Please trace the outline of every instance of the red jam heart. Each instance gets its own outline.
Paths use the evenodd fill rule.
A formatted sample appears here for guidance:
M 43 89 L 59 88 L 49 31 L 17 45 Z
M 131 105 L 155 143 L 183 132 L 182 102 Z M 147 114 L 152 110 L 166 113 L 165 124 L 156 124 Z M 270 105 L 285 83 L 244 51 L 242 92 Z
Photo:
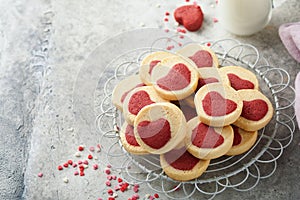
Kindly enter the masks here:
M 245 80 L 241 78 L 234 74 L 230 74 L 232 73 L 226 75 L 228 76 L 232 89 L 233 87 L 235 90 L 248 89 L 254 89 L 254 84 L 251 82 L 247 80 Z
M 213 59 L 211 55 L 208 51 L 204 50 L 200 50 L 198 51 L 194 54 L 195 55 L 189 57 L 197 66 L 198 68 L 207 67 L 212 67 L 213 65 Z
M 192 130 L 192 144 L 200 148 L 215 148 L 223 144 L 224 140 L 223 136 L 216 132 L 215 132 L 214 128 L 210 127 L 203 123 L 200 123 L 199 125 Z
M 147 86 L 143 83 L 139 83 L 141 84 L 138 84 L 133 88 L 132 89 L 125 92 L 124 93 L 121 98 L 121 102 L 122 104 L 124 100 L 129 92 L 136 88 L 144 86 Z
M 135 115 L 139 114 L 137 113 L 145 106 L 154 103 L 150 98 L 149 94 L 145 91 L 142 90 L 135 93 L 131 96 L 128 104 L 128 108 L 129 112 Z
M 164 119 L 165 118 L 161 118 L 153 122 L 147 121 L 143 121 L 138 124 L 137 129 L 139 135 L 143 142 L 149 146 L 154 149 L 159 149 L 163 147 L 171 138 L 171 129 L 168 120 Z
M 223 116 L 232 113 L 237 108 L 237 104 L 233 101 L 232 100 L 224 99 L 218 92 L 214 91 L 207 93 L 203 100 L 202 101 L 202 105 L 204 110 L 207 115 L 212 116 Z
M 267 114 L 268 110 L 268 104 L 264 101 L 260 99 L 254 99 L 256 100 L 248 101 L 243 101 L 243 107 L 242 111 L 241 116 L 249 120 L 255 121 L 259 121 L 260 120 Z
M 184 89 L 186 87 L 190 84 L 191 74 L 191 72 L 186 65 L 182 63 L 178 63 L 173 66 L 167 75 L 157 80 L 157 83 L 159 87 L 165 90 L 171 91 Z
M 137 141 L 134 135 L 134 131 L 133 126 L 129 125 L 127 125 L 125 132 L 125 137 L 127 142 L 131 145 L 136 146 L 140 146 Z
M 199 162 L 199 159 L 195 157 L 187 151 L 186 152 L 186 147 L 184 147 L 180 149 L 174 149 L 164 154 L 165 159 L 169 165 L 170 164 L 173 168 L 180 170 L 192 170 L 195 165 Z
M 240 144 L 242 140 L 242 138 L 239 132 L 239 128 L 235 126 L 232 126 L 234 131 L 234 136 L 233 145 L 231 146 L 235 146 Z
M 180 24 L 184 26 L 187 30 L 192 31 L 196 31 L 201 28 L 203 20 L 203 13 L 199 5 L 185 5 L 180 7 L 179 7 L 175 10 L 174 15 L 175 20 Z
M 151 75 L 153 68 L 161 61 L 159 60 L 154 60 L 150 62 L 149 69 L 148 73 Z

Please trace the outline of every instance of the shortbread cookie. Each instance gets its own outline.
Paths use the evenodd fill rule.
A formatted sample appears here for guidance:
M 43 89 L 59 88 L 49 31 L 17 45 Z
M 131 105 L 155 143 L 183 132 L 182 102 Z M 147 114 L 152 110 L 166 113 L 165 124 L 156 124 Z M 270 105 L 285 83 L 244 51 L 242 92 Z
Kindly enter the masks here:
M 214 68 L 216 67 L 210 68 L 205 67 L 203 68 L 198 68 L 197 70 L 199 73 L 199 78 L 197 87 L 194 94 L 191 95 L 184 100 L 192 107 L 195 107 L 194 102 L 194 97 L 196 92 L 203 86 L 207 84 L 216 83 L 221 83 L 226 85 L 230 85 L 229 78 L 228 80 L 227 76 L 222 76 L 219 71 L 219 68 Z
M 120 132 L 120 140 L 123 146 L 126 151 L 133 154 L 140 155 L 148 154 L 148 152 L 141 147 L 136 140 L 134 133 L 134 127 L 125 122 L 122 126 Z
M 194 92 L 197 86 L 198 80 L 198 73 L 195 68 L 195 65 L 191 62 L 179 56 L 173 56 L 162 60 L 158 65 L 158 66 L 153 69 L 151 75 L 151 80 L 154 87 L 161 96 L 166 99 L 171 100 L 180 100 L 185 98 Z
M 182 181 L 186 181 L 191 180 L 197 178 L 203 174 L 203 173 L 207 168 L 210 162 L 210 160 L 202 160 L 193 156 L 193 155 L 186 150 L 185 146 L 177 148 L 175 148 L 168 152 L 160 155 L 160 163 L 164 172 L 171 178 L 175 180 Z
M 185 141 L 187 149 L 191 154 L 198 158 L 207 160 L 214 159 L 226 154 L 230 149 L 232 147 L 234 136 L 233 130 L 231 126 L 219 127 L 220 128 L 215 127 L 211 127 L 207 125 L 200 121 L 198 117 L 195 117 L 187 123 L 188 125 L 188 129 Z
M 135 118 L 138 113 L 144 106 L 157 102 L 160 102 L 167 101 L 162 98 L 161 98 L 153 87 L 154 86 L 144 86 L 135 89 L 130 92 L 126 97 L 123 104 L 123 114 L 124 118 L 128 124 L 133 125 L 134 121 Z
M 246 131 L 236 126 L 232 125 L 232 126 L 234 133 L 234 137 L 233 144 L 229 151 L 225 154 L 230 156 L 237 155 L 244 153 L 250 149 L 255 143 L 257 139 L 257 135 L 258 135 L 257 131 L 250 131 L 252 132 Z
M 229 86 L 218 83 L 211 83 L 213 84 L 208 84 L 200 88 L 197 92 L 194 99 L 197 113 L 201 121 L 206 124 L 210 126 L 221 127 L 229 125 L 236 121 L 239 117 L 242 111 L 243 103 L 237 91 Z
M 187 127 L 185 118 L 181 110 L 175 105 L 171 103 L 164 102 L 162 103 L 156 103 L 148 105 L 141 109 L 135 119 L 134 124 L 134 133 L 138 143 L 147 151 L 154 154 L 160 154 L 165 153 L 169 151 L 178 145 L 184 139 L 186 132 Z
M 220 68 L 220 72 L 223 76 L 227 76 L 230 82 L 231 88 L 232 86 L 235 90 L 248 89 L 254 89 L 258 90 L 259 86 L 258 80 L 255 74 L 248 70 L 242 67 L 238 66 L 227 66 Z
M 156 51 L 158 52 L 153 52 L 145 57 L 142 61 L 140 66 L 139 73 L 141 81 L 147 85 L 152 85 L 151 80 L 151 74 L 154 67 L 156 67 L 159 62 L 165 58 L 170 57 L 175 55 L 173 54 L 168 52 L 162 51 Z
M 219 66 L 219 62 L 217 57 L 215 53 L 208 47 L 203 45 L 192 43 L 185 46 L 181 49 L 177 51 L 177 54 L 186 57 L 190 59 L 196 64 L 197 68 L 210 67 L 217 67 Z
M 242 99 L 243 103 L 243 107 L 242 112 L 240 116 L 233 124 L 247 131 L 255 131 L 260 129 L 267 125 L 271 119 L 273 115 L 273 108 L 272 104 L 268 98 L 258 90 L 251 90 L 247 89 L 249 90 L 240 90 L 238 91 L 239 95 Z
M 123 109 L 123 103 L 125 98 L 130 91 L 138 87 L 141 87 L 146 85 L 143 83 L 142 82 L 139 76 L 140 75 L 131 75 L 119 82 L 115 87 L 112 93 L 112 102 L 121 112 Z

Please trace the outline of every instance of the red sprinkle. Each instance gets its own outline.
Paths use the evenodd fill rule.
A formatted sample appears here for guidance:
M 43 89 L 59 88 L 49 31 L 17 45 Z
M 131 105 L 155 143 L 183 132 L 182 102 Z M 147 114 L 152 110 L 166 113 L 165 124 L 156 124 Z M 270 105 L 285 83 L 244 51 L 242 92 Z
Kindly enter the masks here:
M 63 170 L 63 168 L 60 164 L 58 167 L 58 170 Z
M 118 178 L 118 180 L 116 180 L 120 183 L 123 182 L 122 178 Z
M 179 38 L 182 39 L 184 38 L 184 35 L 180 35 Z
M 80 159 L 78 162 L 79 165 L 83 163 Z
M 169 16 L 170 14 L 167 10 L 165 13 L 166 16 Z
M 211 47 L 211 43 L 209 41 L 206 45 L 209 47 L 210 45 Z
M 79 151 L 83 151 L 84 149 L 84 147 L 83 146 L 79 146 L 78 149 Z
M 154 195 L 155 198 L 159 198 L 159 196 L 156 192 Z
M 82 170 L 80 173 L 80 176 L 85 176 L 84 172 Z
M 64 163 L 63 166 L 66 168 L 68 168 L 69 164 L 68 163 Z
M 72 167 L 73 165 L 73 168 L 77 167 L 77 164 L 75 163 L 73 163 Z
M 115 200 L 115 198 L 113 197 L 109 197 L 108 200 Z
M 112 196 L 113 194 L 113 190 L 112 189 L 108 189 L 107 193 Z
M 110 169 L 106 168 L 105 171 L 105 172 L 108 176 L 111 172 Z
M 107 168 L 111 168 L 112 167 L 109 163 L 107 166 Z
M 189 0 L 186 0 L 186 2 L 189 2 Z
M 88 159 L 93 159 L 93 157 L 90 153 L 88 156 Z
M 167 22 L 170 20 L 168 18 L 164 18 L 164 21 Z
M 215 22 L 216 24 L 219 20 L 215 17 L 213 19 L 214 24 Z
M 169 29 L 166 28 L 164 31 L 167 33 L 169 32 Z
M 94 170 L 97 170 L 98 168 L 98 164 L 94 164 L 93 166 Z
M 72 160 L 68 160 L 68 164 L 71 165 L 73 164 L 73 161 Z
M 79 175 L 79 173 L 80 172 L 76 171 L 74 173 L 75 176 Z
M 88 149 L 92 152 L 96 151 L 94 150 L 96 149 L 92 146 Z
M 38 173 L 38 177 L 43 177 L 43 173 L 39 172 L 41 173 Z
M 107 186 L 111 186 L 111 183 L 108 179 L 105 183 Z
M 87 160 L 85 160 L 84 159 L 83 164 L 88 165 L 89 164 Z

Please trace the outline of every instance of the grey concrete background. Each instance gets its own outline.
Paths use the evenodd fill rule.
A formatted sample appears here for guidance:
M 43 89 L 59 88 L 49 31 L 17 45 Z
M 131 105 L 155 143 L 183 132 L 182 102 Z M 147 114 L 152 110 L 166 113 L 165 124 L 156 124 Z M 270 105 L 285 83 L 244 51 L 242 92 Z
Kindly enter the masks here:
M 0 5 L 0 130 L 1 135 L 0 146 L 0 199 L 98 199 L 107 188 L 103 185 L 107 177 L 101 172 L 106 166 L 100 165 L 99 173 L 91 170 L 82 178 L 74 177 L 71 170 L 58 171 L 57 166 L 74 157 L 77 147 L 82 144 L 88 147 L 96 144 L 99 136 L 83 119 L 78 119 L 73 100 L 74 85 L 80 75 L 80 71 L 87 58 L 102 41 L 119 33 L 134 29 L 146 27 L 165 28 L 166 26 L 173 30 L 176 26 L 171 21 L 165 24 L 163 20 L 165 11 L 173 11 L 177 6 L 185 3 L 185 1 L 168 1 L 156 0 L 139 1 L 135 0 L 123 1 L 92 1 L 80 0 L 76 1 L 68 0 L 61 1 L 53 0 L 30 0 L 26 1 L 16 0 L 1 0 Z M 300 21 L 300 4 L 298 0 L 288 0 L 274 9 L 272 20 L 266 28 L 257 34 L 247 37 L 238 37 L 227 32 L 217 23 L 212 20 L 215 15 L 214 1 L 199 1 L 205 13 L 205 21 L 200 31 L 186 35 L 197 41 L 233 38 L 256 46 L 263 55 L 268 58 L 273 65 L 280 66 L 289 72 L 293 83 L 296 73 L 300 71 L 300 65 L 290 57 L 280 40 L 278 33 L 278 28 L 281 24 L 289 22 Z M 257 187 L 247 192 L 239 192 L 228 189 L 214 199 L 300 199 L 299 169 L 300 163 L 299 159 L 300 147 L 299 132 L 297 128 L 292 142 L 278 161 L 278 167 L 273 176 L 261 181 Z M 142 185 L 139 192 L 141 197 L 148 193 L 154 194 L 146 185 Z M 131 195 L 128 193 L 119 194 L 118 199 L 126 199 Z M 104 158 L 103 154 L 99 154 L 99 164 L 103 163 Z M 40 172 L 44 173 L 42 179 L 36 175 Z M 63 181 L 66 177 L 70 179 L 67 184 Z M 160 199 L 168 199 L 162 194 Z

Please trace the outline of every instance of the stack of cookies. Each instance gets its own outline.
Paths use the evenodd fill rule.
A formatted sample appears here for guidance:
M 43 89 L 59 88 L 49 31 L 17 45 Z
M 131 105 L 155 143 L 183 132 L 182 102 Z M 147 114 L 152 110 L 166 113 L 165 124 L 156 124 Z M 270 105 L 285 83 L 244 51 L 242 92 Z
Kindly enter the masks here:
M 113 104 L 122 112 L 125 121 L 120 131 L 120 139 L 124 148 L 130 153 L 138 155 L 149 154 L 159 154 L 161 167 L 168 176 L 178 181 L 187 181 L 199 177 L 207 168 L 211 160 L 226 155 L 238 155 L 246 152 L 255 144 L 257 137 L 257 131 L 267 125 L 273 116 L 273 106 L 267 97 L 259 91 L 259 83 L 254 73 L 240 66 L 219 66 L 218 59 L 214 52 L 206 46 L 195 44 L 189 44 L 181 49 L 175 54 L 162 51 L 152 52 L 142 60 L 138 75 L 130 76 L 120 82 L 115 88 L 112 95 Z

